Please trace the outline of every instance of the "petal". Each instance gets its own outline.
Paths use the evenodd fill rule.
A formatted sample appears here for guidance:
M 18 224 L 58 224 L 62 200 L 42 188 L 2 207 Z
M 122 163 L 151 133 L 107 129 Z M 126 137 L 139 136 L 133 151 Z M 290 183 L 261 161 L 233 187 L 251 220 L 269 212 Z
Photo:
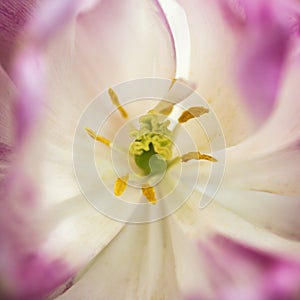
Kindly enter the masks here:
M 105 89 L 121 81 L 144 76 L 172 77 L 174 69 L 174 58 L 168 53 L 173 53 L 172 46 L 168 44 L 169 40 L 168 33 L 163 26 L 159 23 L 160 19 L 156 16 L 156 7 L 149 5 L 149 2 L 127 2 L 125 6 L 122 1 L 102 1 L 91 10 L 81 13 L 78 17 L 75 24 L 70 25 L 51 42 L 46 52 L 46 57 L 48 69 L 48 88 L 49 94 L 47 98 L 51 99 L 50 109 L 47 110 L 47 146 L 45 150 L 45 156 L 47 160 L 44 164 L 44 176 L 49 178 L 45 184 L 46 189 L 52 191 L 50 199 L 54 194 L 57 200 L 61 199 L 65 196 L 72 197 L 76 194 L 77 185 L 74 181 L 71 152 L 73 144 L 73 134 L 79 118 L 89 102 L 92 99 Z M 107 116 L 106 105 L 97 117 L 102 120 Z M 63 182 L 67 185 L 63 192 L 59 191 L 58 181 Z M 142 63 L 138 60 L 137 55 L 132 55 L 130 51 L 140 51 Z M 166 50 L 163 54 L 157 45 Z M 165 67 L 169 70 L 168 75 L 164 72 Z M 112 104 L 108 101 L 107 108 Z M 148 65 L 143 69 L 142 64 Z M 158 65 L 157 60 L 162 60 Z M 140 31 L 144 27 L 144 33 Z
M 32 18 L 28 25 L 27 32 L 29 38 L 33 39 L 35 46 L 39 46 L 44 47 L 50 40 L 62 30 L 64 26 L 68 24 L 71 20 L 75 18 L 77 14 L 81 12 L 86 10 L 88 6 L 93 4 L 90 2 L 94 2 L 97 0 L 89 0 L 85 2 L 81 0 L 51 1 L 48 0 L 38 7 L 38 9 L 34 12 L 35 14 L 34 18 Z M 25 37 L 28 39 L 28 36 Z
M 16 121 L 14 138 L 19 147 L 23 144 L 30 135 L 36 134 L 35 124 L 41 121 L 40 120 L 43 108 L 43 101 L 41 96 L 44 96 L 43 89 L 45 87 L 44 76 L 44 72 L 41 54 L 37 49 L 28 48 L 16 57 L 12 69 L 12 77 L 17 87 L 16 98 L 14 102 L 14 112 L 16 115 Z
M 222 249 L 220 249 L 220 258 L 208 256 L 207 248 L 214 247 L 219 251 L 218 245 L 214 245 L 215 241 L 211 241 L 211 236 L 214 236 L 218 231 L 242 241 L 246 244 L 263 249 L 277 253 L 284 252 L 288 255 L 293 255 L 297 257 L 299 249 L 299 243 L 294 243 L 278 237 L 264 230 L 259 229 L 254 225 L 245 221 L 229 211 L 223 208 L 214 201 L 204 209 L 198 209 L 199 194 L 195 194 L 187 201 L 188 202 L 172 215 L 169 220 L 171 233 L 178 284 L 183 295 L 199 295 L 194 299 L 224 299 L 215 294 L 218 290 L 216 284 L 220 284 L 224 289 L 228 286 L 228 282 L 220 274 L 228 274 L 233 277 L 238 273 L 238 270 L 231 273 L 231 265 L 226 258 L 222 256 Z M 244 282 L 238 281 L 230 291 L 237 292 Z M 195 244 L 201 240 L 201 248 L 199 254 L 195 253 Z M 223 261 L 222 270 L 219 269 L 216 260 Z M 247 283 L 250 286 L 253 282 L 250 277 Z M 182 193 L 185 194 L 186 190 L 182 188 Z M 236 261 L 232 258 L 233 266 Z M 221 276 L 222 281 L 218 282 Z
M 240 158 L 233 155 L 228 151 L 226 171 L 223 185 L 245 190 L 262 191 L 277 194 L 296 197 L 300 195 L 298 181 L 300 177 L 300 171 L 298 166 L 300 161 L 300 152 L 297 145 L 289 148 L 253 156 L 249 155 L 247 158 L 246 152 L 243 158 Z
M 274 112 L 257 133 L 241 144 L 231 148 L 227 152 L 227 162 L 223 185 L 217 196 L 218 201 L 228 208 L 247 219 L 276 233 L 292 239 L 298 239 L 298 218 L 296 213 L 299 205 L 299 187 L 298 183 L 300 176 L 298 165 L 299 165 L 299 103 L 297 96 L 297 88 L 299 80 L 299 63 L 291 59 L 290 64 L 279 101 Z
M 155 0 L 154 2 L 161 6 L 162 10 L 163 11 L 168 22 L 167 26 L 168 26 L 172 33 L 174 46 L 175 50 L 176 60 L 176 78 L 189 79 L 190 63 L 190 36 L 189 27 L 185 13 L 181 6 L 175 1 L 171 1 Z
M 298 83 L 300 79 L 299 62 L 296 56 L 289 59 L 288 64 L 277 103 L 269 119 L 254 134 L 234 149 L 231 150 L 235 155 L 240 156 L 244 153 L 245 157 L 255 156 L 293 147 L 297 147 L 299 141 L 300 125 L 299 118 L 298 118 L 300 111 L 300 105 L 298 99 Z
M 66 263 L 62 257 L 54 256 L 42 249 L 42 241 L 45 237 L 41 232 L 41 227 L 34 227 L 38 215 L 39 191 L 36 178 L 39 174 L 38 162 L 42 152 L 38 146 L 40 139 L 35 139 L 40 131 L 41 112 L 43 107 L 43 95 L 39 79 L 43 75 L 40 61 L 41 53 L 36 47 L 26 47 L 17 57 L 12 68 L 14 80 L 18 90 L 15 100 L 10 102 L 9 95 L 5 95 L 9 86 L 1 90 L 4 94 L 7 107 L 4 106 L 1 117 L 1 126 L 6 117 L 8 122 L 4 125 L 9 127 L 2 136 L 17 146 L 14 150 L 14 160 L 10 163 L 9 170 L 1 182 L 1 215 L 0 219 L 1 225 L 1 268 L 0 272 L 1 280 L 1 294 L 10 299 L 40 299 L 48 294 L 55 288 L 67 280 L 74 273 L 75 269 Z M 13 110 L 13 122 L 9 122 L 9 116 Z M 4 104 L 2 96 L 0 102 Z
M 249 107 L 258 121 L 263 121 L 271 113 L 277 99 L 279 90 L 285 67 L 285 63 L 291 48 L 291 37 L 292 31 L 290 19 L 294 17 L 296 11 L 284 1 L 243 1 L 239 2 L 219 1 L 226 14 L 226 18 L 232 24 L 234 24 L 240 40 L 239 54 L 235 63 L 237 74 L 237 81 L 243 96 Z
M 184 227 L 180 225 L 182 225 L 177 219 L 172 217 L 168 219 L 169 225 L 171 238 L 174 257 L 175 266 L 176 274 L 178 285 L 182 295 L 186 295 L 195 294 L 201 292 L 210 294 L 211 290 L 211 287 L 207 278 L 207 270 L 198 266 L 203 264 L 202 258 L 199 256 L 197 244 L 198 240 Z M 205 237 L 206 232 L 206 228 L 202 227 L 201 236 Z
M 288 239 L 299 240 L 299 227 L 300 225 L 298 216 L 296 212 L 299 210 L 300 204 L 299 197 L 285 196 L 262 191 L 223 188 L 219 190 L 215 200 L 226 208 L 241 216 L 252 223 L 271 232 L 282 236 Z
M 1 105 L 0 114 L 0 182 L 4 177 L 7 172 L 9 165 L 11 162 L 13 150 L 14 149 L 13 132 L 14 127 L 13 120 L 13 116 L 12 99 L 15 92 L 15 89 L 12 82 L 5 71 L 0 66 L 0 107 Z
M 23 1 L 13 0 L 11 1 L 1 1 L 0 6 L 0 42 L 1 46 L 0 55 L 0 61 L 2 66 L 6 69 L 9 64 L 11 60 L 12 53 L 14 53 L 17 47 L 20 46 L 22 38 L 21 37 L 24 32 L 25 25 L 32 16 L 34 10 L 37 5 L 38 0 L 29 0 Z
M 234 203 L 238 208 L 242 210 L 243 204 L 250 198 L 243 199 L 243 194 L 238 198 L 232 198 L 240 195 L 234 194 L 235 190 L 225 191 L 221 190 L 217 195 L 216 200 L 211 202 L 203 208 L 199 204 L 203 191 L 202 189 L 194 189 L 194 191 L 182 207 L 175 212 L 172 216 L 185 234 L 192 238 L 203 237 L 204 240 L 208 234 L 212 234 L 218 232 L 231 237 L 249 245 L 255 246 L 258 245 L 263 249 L 274 252 L 284 251 L 296 255 L 299 251 L 300 245 L 296 238 L 287 239 L 287 233 L 278 235 L 278 227 L 284 228 L 285 225 L 287 228 L 289 223 L 284 225 L 284 221 L 289 222 L 289 214 L 285 214 L 285 220 L 282 221 L 278 218 L 273 217 L 276 221 L 271 223 L 271 214 L 266 214 L 266 218 L 265 222 L 272 224 L 274 228 L 267 226 L 263 227 L 263 213 L 258 213 L 259 209 L 258 207 L 260 198 L 256 201 L 257 205 L 253 210 L 249 209 L 249 214 L 254 220 L 247 218 L 246 211 L 246 207 L 243 214 L 234 211 Z M 187 184 L 181 186 L 182 194 L 176 196 L 183 197 L 191 192 L 191 187 Z M 222 194 L 228 202 L 223 207 L 222 198 Z M 278 216 L 280 208 L 275 208 L 273 213 Z M 263 206 L 268 201 L 261 199 L 265 201 L 262 205 L 262 210 L 266 212 L 267 208 Z M 233 199 L 235 200 L 231 208 L 230 204 Z M 294 216 L 294 224 L 298 222 Z M 257 222 L 258 217 L 261 222 Z M 250 201 L 248 207 L 252 204 Z M 257 220 L 253 218 L 257 216 Z M 248 195 L 245 192 L 245 197 Z M 288 237 L 291 238 L 290 234 Z
M 123 228 L 124 224 L 113 220 L 102 215 L 88 203 L 82 194 L 65 200 L 62 203 L 53 205 L 52 207 L 47 206 L 39 210 L 40 215 L 36 218 L 36 222 L 40 224 L 40 230 L 45 238 L 41 244 L 42 250 L 54 257 L 62 257 L 66 263 L 71 266 L 76 270 L 80 269 L 102 250 L 119 232 Z M 111 200 L 102 198 L 101 201 L 106 201 Z
M 59 258 L 47 255 L 40 247 L 39 239 L 39 235 L 32 225 L 37 211 L 32 209 L 32 204 L 37 201 L 36 185 L 33 184 L 31 174 L 25 173 L 24 170 L 13 165 L 9 168 L 10 172 L 1 183 L 1 209 L 0 222 L 1 232 L 0 255 L 2 261 L 0 271 L 1 282 L 5 282 L 1 287 L 1 292 L 10 299 L 40 299 L 48 294 L 54 288 L 61 284 L 69 278 L 73 272 L 67 264 Z
M 181 299 L 177 286 L 174 270 L 173 254 L 166 222 L 156 222 L 151 224 L 141 225 L 127 225 L 123 230 L 100 255 L 96 257 L 91 265 L 82 271 L 75 281 L 75 285 L 58 299 L 79 299 L 88 297 L 88 299 L 152 299 L 156 298 L 173 299 Z
M 169 30 L 163 13 L 155 5 L 148 1 L 141 1 L 131 0 L 126 2 L 118 0 L 108 1 L 106 0 L 97 5 L 94 9 L 79 16 L 76 25 L 76 33 L 74 49 L 74 72 L 79 73 L 79 78 L 82 88 L 92 91 L 94 96 L 104 89 L 118 83 L 132 79 L 146 77 L 153 77 L 174 78 L 175 74 L 174 57 L 175 56 L 172 44 L 172 37 Z
M 202 293 L 191 295 L 186 299 L 226 299 L 230 300 L 239 299 L 256 299 L 260 300 L 271 299 L 295 299 L 299 297 L 300 269 L 300 262 L 292 258 L 288 258 L 283 255 L 275 255 L 243 245 L 221 235 L 217 235 L 199 244 L 199 255 L 205 258 L 205 266 L 207 270 L 207 276 L 213 288 L 213 296 L 208 296 Z
M 196 83 L 197 88 L 196 92 L 205 99 L 210 107 L 210 110 L 214 112 L 220 121 L 228 146 L 234 145 L 240 142 L 252 132 L 252 118 L 247 111 L 245 106 L 239 96 L 237 87 L 233 77 L 233 72 L 232 68 L 236 60 L 236 49 L 238 41 L 225 25 L 218 7 L 215 2 L 193 0 L 191 1 L 178 1 L 186 12 L 191 34 L 191 70 L 189 76 L 190 80 Z

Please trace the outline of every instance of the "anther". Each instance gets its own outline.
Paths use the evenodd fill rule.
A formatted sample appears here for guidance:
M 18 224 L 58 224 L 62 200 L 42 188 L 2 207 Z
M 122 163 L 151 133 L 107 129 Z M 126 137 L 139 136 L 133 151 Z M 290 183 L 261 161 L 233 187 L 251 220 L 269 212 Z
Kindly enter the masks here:
M 169 86 L 169 90 L 171 90 L 175 83 L 176 83 L 177 79 L 178 78 L 172 78 L 171 85 Z
M 166 101 L 165 100 L 161 100 L 154 108 L 148 111 L 148 114 L 155 114 L 160 115 L 167 116 L 172 112 L 174 104 Z
M 207 160 L 213 162 L 218 162 L 216 161 L 218 160 L 211 156 L 206 154 L 202 154 L 199 152 L 189 152 L 181 156 L 181 161 L 183 162 L 187 162 L 191 160 Z
M 121 196 L 124 192 L 127 186 L 129 176 L 127 173 L 127 175 L 116 179 L 114 187 L 114 194 L 117 196 Z
M 180 117 L 178 118 L 178 122 L 180 123 L 184 123 L 191 119 L 196 118 L 204 114 L 209 112 L 209 109 L 208 109 L 204 107 L 200 106 L 201 107 L 192 107 L 182 113 Z
M 100 142 L 108 146 L 110 146 L 110 140 L 104 137 L 97 135 L 94 131 L 89 128 L 85 128 L 85 129 L 89 135 L 91 137 L 95 140 Z
M 169 105 L 163 108 L 159 111 L 160 114 L 168 116 L 170 113 L 171 115 L 171 113 L 173 109 L 173 104 L 169 104 Z
M 150 203 L 155 204 L 157 201 L 155 194 L 154 188 L 148 185 L 149 184 L 144 184 L 141 189 L 143 194 L 147 199 Z
M 122 117 L 126 119 L 128 117 L 128 113 L 127 112 L 120 103 L 117 95 L 112 88 L 109 88 L 108 91 L 110 97 L 112 102 L 118 109 L 122 116 Z

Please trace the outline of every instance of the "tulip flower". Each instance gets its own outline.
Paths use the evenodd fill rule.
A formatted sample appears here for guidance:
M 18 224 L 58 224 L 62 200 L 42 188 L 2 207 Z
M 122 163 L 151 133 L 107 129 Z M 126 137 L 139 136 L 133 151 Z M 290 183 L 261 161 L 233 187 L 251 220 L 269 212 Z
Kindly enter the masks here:
M 1 115 L 0 166 L 0 299 L 169 299 L 297 299 L 300 294 L 299 219 L 297 213 L 299 206 L 299 127 L 297 90 L 299 79 L 299 3 L 295 1 L 267 0 L 217 1 L 191 0 L 187 1 L 93 0 L 40 1 L 12 1 L 0 4 Z

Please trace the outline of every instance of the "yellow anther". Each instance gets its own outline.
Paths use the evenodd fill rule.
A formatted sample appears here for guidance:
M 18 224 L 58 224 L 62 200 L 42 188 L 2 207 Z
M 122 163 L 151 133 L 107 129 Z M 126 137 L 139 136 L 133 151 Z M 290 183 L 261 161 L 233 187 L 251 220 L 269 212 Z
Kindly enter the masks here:
M 129 176 L 127 173 L 127 175 L 116 179 L 114 187 L 114 194 L 117 196 L 121 196 L 124 192 L 127 186 Z
M 200 106 L 201 107 L 192 107 L 182 113 L 180 117 L 178 118 L 178 122 L 180 123 L 184 123 L 193 118 L 199 117 L 200 116 L 204 114 L 209 112 L 209 109 L 208 109 L 204 107 Z
M 110 140 L 109 140 L 104 137 L 97 135 L 94 131 L 89 128 L 85 128 L 85 129 L 89 135 L 91 137 L 95 140 L 100 142 L 108 146 L 110 146 L 110 142 L 111 144 Z
M 216 161 L 218 160 L 211 156 L 206 154 L 202 154 L 199 152 L 189 152 L 181 156 L 181 161 L 184 162 L 188 162 L 190 160 L 207 160 L 213 162 L 218 162 Z
M 155 114 L 157 112 L 153 109 L 152 109 L 148 111 L 148 114 Z
M 108 92 L 112 102 L 118 109 L 121 114 L 123 118 L 127 118 L 128 117 L 128 113 L 127 112 L 120 103 L 117 95 L 112 88 L 109 88 Z
M 155 194 L 154 188 L 148 185 L 149 184 L 146 184 L 142 185 L 142 192 L 143 194 L 147 199 L 150 203 L 155 204 L 157 201 Z
M 164 115 L 168 115 L 172 112 L 173 108 L 173 104 L 168 104 L 170 105 L 160 110 L 159 113 Z
M 169 101 L 162 99 L 152 110 L 148 111 L 148 113 L 162 115 L 166 116 L 170 114 L 171 113 L 173 109 L 174 103 L 170 103 Z

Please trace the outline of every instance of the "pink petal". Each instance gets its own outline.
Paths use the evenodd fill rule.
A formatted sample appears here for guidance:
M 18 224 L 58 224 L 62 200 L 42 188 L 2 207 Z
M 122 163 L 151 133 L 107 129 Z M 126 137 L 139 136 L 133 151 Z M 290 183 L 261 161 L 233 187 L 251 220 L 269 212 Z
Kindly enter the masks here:
M 25 25 L 32 16 L 34 10 L 37 5 L 38 0 L 26 0 L 24 1 L 13 0 L 9 1 L 0 1 L 0 46 L 1 44 L 0 53 L 0 60 L 2 65 L 6 68 L 10 62 L 11 57 L 14 52 L 16 47 L 20 46 L 22 40 L 21 36 L 24 32 Z
M 4 177 L 7 172 L 12 159 L 12 155 L 14 147 L 14 141 L 12 136 L 14 131 L 13 122 L 12 99 L 15 92 L 15 89 L 10 79 L 5 71 L 0 67 L 0 108 L 1 106 L 0 113 L 0 182 Z
M 300 110 L 300 103 L 298 99 L 298 84 L 300 79 L 299 62 L 293 58 L 288 61 L 288 68 L 277 104 L 272 114 L 260 129 L 253 136 L 236 146 L 227 150 L 227 163 L 223 185 L 217 196 L 217 200 L 227 208 L 242 216 L 247 220 L 271 231 L 294 240 L 298 238 L 299 227 L 298 216 L 300 190 L 299 186 L 300 170 L 299 172 L 300 154 L 299 150 L 300 128 L 299 116 Z
M 14 104 L 14 111 L 16 115 L 16 129 L 15 136 L 16 142 L 20 147 L 30 133 L 35 130 L 36 124 L 40 122 L 41 120 L 42 109 L 44 104 L 41 98 L 45 85 L 43 78 L 44 76 L 41 54 L 36 48 L 28 48 L 21 53 L 14 61 L 14 69 L 12 72 L 12 76 L 17 87 L 17 98 Z
M 76 17 L 82 10 L 85 11 L 87 4 L 92 1 L 96 2 L 96 0 L 92 0 L 85 1 L 81 0 L 51 1 L 47 0 L 41 5 L 38 8 L 35 12 L 35 16 L 28 25 L 27 32 L 34 41 L 35 46 L 45 46 L 45 43 L 49 42 L 57 33 L 61 31 L 63 27 Z M 102 0 L 97 0 L 99 2 Z
M 245 299 L 269 300 L 274 299 L 297 299 L 299 296 L 300 272 L 300 262 L 292 258 L 288 258 L 283 255 L 275 255 L 243 245 L 223 236 L 218 235 L 199 244 L 199 254 L 206 259 L 207 277 L 210 281 L 213 291 L 213 296 L 199 295 L 191 295 L 185 299 L 193 300 L 210 299 L 222 299 L 226 300 Z
M 300 62 L 297 55 L 290 58 L 287 63 L 284 79 L 281 85 L 281 88 L 277 103 L 272 113 L 267 121 L 254 134 L 234 149 L 229 150 L 236 155 L 244 153 L 248 158 L 249 156 L 254 157 L 258 155 L 291 148 L 297 146 L 300 138 L 300 123 L 299 119 L 300 107 L 300 103 L 298 97 L 298 85 L 300 78 Z
M 279 0 L 273 1 L 258 0 L 254 1 L 219 1 L 222 8 L 225 13 L 225 17 L 228 22 L 232 24 L 241 43 L 234 63 L 237 74 L 237 79 L 242 95 L 253 114 L 258 121 L 263 121 L 271 112 L 278 97 L 278 94 L 285 69 L 285 63 L 292 47 L 291 38 L 293 31 L 290 20 L 300 11 L 298 7 L 289 5 L 284 1 Z
M 12 73 L 17 89 L 17 96 L 12 102 L 8 94 L 5 99 L 8 107 L 12 107 L 13 114 L 16 118 L 11 124 L 7 123 L 9 139 L 16 148 L 13 154 L 15 159 L 10 163 L 9 171 L 1 182 L 1 215 L 0 219 L 1 237 L 0 249 L 1 263 L 0 276 L 3 283 L 1 287 L 3 297 L 11 299 L 40 299 L 49 294 L 52 290 L 66 281 L 76 271 L 66 263 L 63 258 L 49 255 L 42 247 L 42 239 L 40 231 L 35 222 L 38 213 L 37 209 L 40 195 L 36 179 L 39 173 L 37 162 L 41 153 L 37 144 L 41 142 L 35 139 L 40 132 L 41 119 L 43 108 L 43 97 L 44 77 L 41 50 L 33 44 L 24 48 L 17 57 L 12 68 Z M 52 15 L 54 24 L 56 15 Z M 5 120 L 1 114 L 1 123 Z M 1 154 L 5 153 L 2 146 Z M 27 157 L 29 152 L 33 157 Z
M 38 200 L 38 195 L 36 186 L 33 182 L 32 174 L 29 174 L 22 168 L 25 164 L 18 160 L 11 165 L 8 174 L 1 183 L 0 189 L 1 193 L 0 234 L 1 238 L 0 247 L 1 266 L 0 271 L 1 282 L 5 282 L 3 293 L 10 299 L 40 299 L 50 293 L 52 289 L 58 286 L 67 280 L 71 276 L 74 271 L 64 262 L 59 258 L 52 257 L 40 248 L 41 242 L 40 237 L 36 229 L 33 225 L 37 212 L 34 205 Z

